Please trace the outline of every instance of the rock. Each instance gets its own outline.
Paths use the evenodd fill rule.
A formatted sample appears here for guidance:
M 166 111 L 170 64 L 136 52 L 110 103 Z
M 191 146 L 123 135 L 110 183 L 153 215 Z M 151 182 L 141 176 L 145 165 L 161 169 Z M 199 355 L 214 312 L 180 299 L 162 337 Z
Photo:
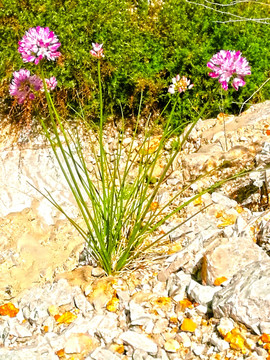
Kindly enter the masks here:
M 210 339 L 210 343 L 215 346 L 218 350 L 219 352 L 224 351 L 230 348 L 230 344 L 221 338 L 215 333 L 213 333 Z
M 133 300 L 132 299 L 129 303 L 129 307 L 130 315 L 131 325 L 145 325 L 152 320 L 153 316 L 148 312 L 147 308 L 146 308 L 140 304 L 138 304 Z
M 218 287 L 204 286 L 200 284 L 193 280 L 191 280 L 190 284 L 187 290 L 187 292 L 190 298 L 196 302 L 197 302 L 202 305 L 208 306 L 210 305 L 215 294 L 217 292 L 222 288 Z
M 206 272 L 207 276 L 206 280 L 208 285 L 214 285 L 216 279 L 223 277 L 230 279 L 238 272 L 242 269 L 247 265 L 255 261 L 261 261 L 269 259 L 265 253 L 260 247 L 256 245 L 252 239 L 248 237 L 234 237 L 229 239 L 224 238 L 220 240 L 220 242 L 214 249 L 207 252 L 206 257 Z
M 184 299 L 186 294 L 186 290 L 190 283 L 191 279 L 191 275 L 184 272 L 180 271 L 175 274 L 172 274 L 168 280 L 167 284 L 168 294 L 172 297 L 174 301 L 180 301 Z
M 88 359 L 101 360 L 117 360 L 121 359 L 120 356 L 117 355 L 109 350 L 105 349 L 101 347 L 99 347 L 95 349 L 91 355 L 92 356 Z
M 171 274 L 180 270 L 181 268 L 186 273 L 191 274 L 194 270 L 203 257 L 209 246 L 210 248 L 214 247 L 220 241 L 215 237 L 222 231 L 215 226 L 214 232 L 209 237 L 205 238 L 203 233 L 198 234 L 184 249 L 168 258 L 166 262 L 170 264 L 166 269 L 159 272 L 158 277 L 158 281 L 167 281 Z M 207 223 L 207 222 L 204 218 L 204 222 Z M 211 227 L 211 224 L 208 226 Z
M 145 360 L 145 359 L 147 356 L 148 355 L 147 352 L 139 349 L 135 349 L 132 355 L 132 359 L 137 360 Z
M 32 335 L 32 331 L 25 326 L 19 324 L 13 323 L 13 325 L 11 328 L 10 326 L 9 335 L 11 335 L 22 338 L 23 337 L 31 337 Z
M 114 338 L 118 338 L 121 332 L 121 329 L 119 329 L 118 324 L 118 318 L 117 314 L 113 313 L 107 313 L 106 315 L 102 316 L 99 323 L 95 328 L 95 333 L 99 335 L 105 342 L 107 344 L 111 343 Z
M 193 344 L 192 349 L 193 353 L 197 356 L 203 355 L 202 354 L 205 350 L 206 349 L 205 345 L 196 345 L 198 344 L 194 345 Z
M 24 359 L 31 360 L 38 360 L 36 359 L 43 360 L 48 360 L 46 359 L 55 360 L 59 360 L 58 356 L 51 351 L 43 354 L 39 354 L 37 359 L 37 354 L 36 349 L 22 349 L 17 351 L 15 350 L 10 350 L 0 349 L 0 360 L 26 360 Z
M 234 200 L 232 200 L 220 192 L 213 192 L 211 195 L 212 200 L 213 202 L 229 208 L 234 208 L 238 205 L 236 201 Z
M 167 352 L 171 352 L 174 353 L 178 351 L 181 347 L 179 343 L 174 339 L 169 339 L 169 340 L 165 342 L 164 347 L 164 348 Z
M 65 345 L 64 350 L 66 354 L 72 354 L 77 353 L 86 355 L 95 349 L 99 346 L 99 344 L 98 340 L 87 334 L 83 333 L 72 333 L 68 338 Z
M 191 346 L 191 340 L 189 334 L 185 332 L 180 332 L 177 337 L 178 337 L 179 341 L 182 343 L 185 348 L 187 348 Z
M 156 344 L 150 339 L 146 336 L 142 334 L 140 334 L 134 331 L 127 331 L 120 335 L 120 339 L 122 340 L 133 347 L 134 349 L 138 349 L 143 350 L 149 353 L 154 355 L 157 353 L 158 349 Z
M 115 280 L 111 277 L 106 277 L 108 278 L 103 278 L 95 280 L 90 286 L 90 287 L 87 291 L 88 295 L 87 297 L 89 301 L 94 307 L 97 311 L 98 311 L 105 307 L 107 303 L 111 300 L 114 295 L 115 290 L 113 287 L 114 282 L 115 284 Z
M 88 313 L 94 310 L 93 306 L 88 302 L 85 296 L 81 293 L 74 296 L 74 303 L 77 308 L 82 311 L 83 315 L 84 314 Z
M 258 334 L 261 334 L 260 323 L 264 324 L 269 322 L 270 314 L 270 284 L 269 280 L 270 276 L 270 260 L 252 262 L 234 276 L 229 284 L 224 288 L 214 295 L 212 306 L 215 317 L 229 317 L 244 324 Z
M 92 270 L 92 276 L 96 277 L 105 276 L 106 274 L 104 270 L 105 269 L 103 269 L 99 267 L 94 267 Z
M 227 333 L 231 331 L 234 327 L 234 324 L 232 320 L 228 318 L 224 317 L 220 319 L 220 322 L 217 328 L 217 329 L 222 336 L 225 337 Z

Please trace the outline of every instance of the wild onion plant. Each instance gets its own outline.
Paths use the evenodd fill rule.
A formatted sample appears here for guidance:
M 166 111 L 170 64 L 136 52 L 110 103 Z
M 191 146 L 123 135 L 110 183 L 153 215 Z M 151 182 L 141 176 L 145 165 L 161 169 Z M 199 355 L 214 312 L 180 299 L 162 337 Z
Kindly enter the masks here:
M 55 78 L 45 79 L 43 64 L 45 60 L 55 60 L 61 54 L 57 51 L 60 45 L 55 34 L 47 28 L 36 27 L 30 29 L 19 43 L 19 50 L 24 62 L 32 62 L 38 66 L 39 76 L 35 75 L 31 76 L 29 71 L 24 69 L 14 73 L 14 78 L 10 88 L 10 94 L 16 97 L 20 104 L 26 100 L 33 99 L 39 91 L 44 91 L 47 100 L 50 117 L 50 122 L 49 126 L 41 119 L 43 129 L 76 202 L 81 216 L 84 222 L 84 227 L 77 221 L 70 217 L 60 204 L 56 202 L 49 192 L 43 194 L 59 211 L 63 213 L 84 239 L 91 254 L 109 275 L 120 270 L 149 248 L 163 239 L 182 224 L 175 227 L 165 234 L 156 237 L 151 242 L 151 235 L 155 234 L 157 229 L 190 203 L 205 193 L 218 187 L 229 179 L 219 181 L 210 188 L 204 190 L 175 207 L 174 202 L 185 190 L 181 190 L 171 199 L 161 206 L 155 206 L 158 193 L 168 174 L 173 162 L 197 122 L 194 122 L 184 136 L 180 137 L 158 179 L 153 185 L 152 180 L 155 168 L 163 153 L 164 146 L 169 138 L 174 134 L 171 124 L 177 104 L 181 99 L 181 94 L 193 86 L 187 78 L 178 75 L 173 79 L 169 89 L 170 93 L 177 97 L 173 105 L 162 135 L 156 148 L 151 150 L 151 131 L 146 130 L 144 139 L 138 147 L 136 140 L 140 116 L 139 112 L 134 132 L 130 144 L 125 150 L 126 157 L 124 165 L 121 169 L 121 160 L 124 153 L 123 137 L 124 125 L 119 133 L 115 158 L 112 163 L 104 147 L 103 130 L 104 125 L 101 68 L 104 55 L 102 44 L 92 43 L 93 48 L 90 52 L 97 60 L 100 110 L 100 120 L 98 134 L 98 154 L 93 141 L 90 145 L 96 161 L 96 179 L 92 180 L 88 164 L 84 155 L 83 146 L 77 133 L 66 128 L 66 123 L 60 117 L 54 105 L 50 92 L 55 88 L 57 83 Z M 207 107 L 206 103 L 198 117 L 199 120 Z M 135 168 L 135 175 L 132 179 L 130 174 Z

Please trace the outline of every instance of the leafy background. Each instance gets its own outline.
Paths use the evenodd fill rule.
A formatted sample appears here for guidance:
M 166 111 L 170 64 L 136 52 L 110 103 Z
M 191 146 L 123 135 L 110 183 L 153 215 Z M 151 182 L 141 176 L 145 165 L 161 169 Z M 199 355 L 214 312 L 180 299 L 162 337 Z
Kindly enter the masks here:
M 65 111 L 67 103 L 77 110 L 81 103 L 89 120 L 96 121 L 98 116 L 97 72 L 96 59 L 91 57 L 89 53 L 92 42 L 103 43 L 105 55 L 102 66 L 102 75 L 105 96 L 105 116 L 118 120 L 120 113 L 120 102 L 126 116 L 131 118 L 136 115 L 141 91 L 143 90 L 143 115 L 157 117 L 170 97 L 167 90 L 172 78 L 177 74 L 189 76 L 195 86 L 186 96 L 174 119 L 175 126 L 192 120 L 205 102 L 210 100 L 208 116 L 216 116 L 221 110 L 218 80 L 209 78 L 206 64 L 215 53 L 222 49 L 242 51 L 252 67 L 252 75 L 246 78 L 247 84 L 237 92 L 231 88 L 228 92 L 225 101 L 225 111 L 237 114 L 242 104 L 269 76 L 269 50 L 270 46 L 269 25 L 251 21 L 224 22 L 234 17 L 182 0 L 151 1 L 141 0 L 2 0 L 0 11 L 0 94 L 7 109 L 13 100 L 9 97 L 8 88 L 13 72 L 25 66 L 32 72 L 36 71 L 35 65 L 23 63 L 17 50 L 18 42 L 30 27 L 47 26 L 56 33 L 62 45 L 60 48 L 62 55 L 56 63 L 52 62 L 46 64 L 47 76 L 57 76 L 59 86 L 54 95 L 56 103 L 62 114 L 69 115 Z M 212 5 L 214 9 L 226 11 L 248 18 L 265 18 L 270 12 L 269 4 L 250 2 L 242 2 L 233 6 L 221 7 L 217 5 Z M 269 82 L 250 100 L 249 104 L 263 101 L 269 99 L 270 87 Z M 229 4 L 231 0 L 218 0 L 222 5 Z M 192 103 L 193 111 L 189 110 Z

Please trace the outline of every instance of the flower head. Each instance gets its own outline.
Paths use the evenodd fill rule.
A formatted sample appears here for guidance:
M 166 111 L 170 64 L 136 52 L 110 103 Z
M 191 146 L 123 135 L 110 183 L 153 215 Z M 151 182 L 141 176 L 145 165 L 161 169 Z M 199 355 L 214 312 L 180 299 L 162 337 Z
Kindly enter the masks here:
M 31 28 L 26 32 L 21 41 L 18 42 L 19 46 L 18 50 L 21 54 L 24 62 L 33 62 L 37 65 L 42 58 L 46 58 L 49 60 L 54 60 L 61 55 L 57 50 L 61 44 L 60 44 L 56 35 L 48 27 L 44 28 L 38 26 L 35 28 Z
M 93 43 L 92 44 L 92 50 L 90 50 L 91 55 L 95 57 L 100 58 L 104 57 L 103 50 L 102 45 L 103 47 L 103 44 Z
M 29 70 L 24 69 L 20 69 L 18 72 L 14 72 L 13 75 L 13 79 L 10 85 L 9 91 L 11 95 L 17 98 L 18 102 L 18 103 L 22 104 L 28 96 L 32 101 L 35 97 L 34 93 L 42 89 L 43 85 L 42 81 L 39 77 L 35 75 L 31 76 Z
M 221 50 L 211 58 L 207 65 L 212 71 L 208 75 L 214 78 L 219 78 L 219 82 L 220 82 L 224 90 L 228 90 L 228 84 L 231 78 L 235 73 L 236 77 L 232 80 L 232 85 L 237 91 L 240 86 L 245 86 L 244 76 L 251 75 L 251 70 L 247 60 L 241 56 L 241 52 L 237 51 Z
M 188 79 L 184 76 L 183 75 L 181 79 L 179 74 L 176 77 L 172 79 L 172 83 L 169 87 L 168 92 L 172 94 L 176 93 L 174 92 L 180 92 L 178 93 L 184 92 L 188 89 L 191 89 L 194 85 L 195 84 L 190 84 L 190 80 Z
M 55 77 L 54 76 L 49 79 L 45 79 L 47 88 L 47 91 L 54 90 L 57 85 L 57 81 Z M 43 86 L 41 90 L 44 91 L 44 90 Z

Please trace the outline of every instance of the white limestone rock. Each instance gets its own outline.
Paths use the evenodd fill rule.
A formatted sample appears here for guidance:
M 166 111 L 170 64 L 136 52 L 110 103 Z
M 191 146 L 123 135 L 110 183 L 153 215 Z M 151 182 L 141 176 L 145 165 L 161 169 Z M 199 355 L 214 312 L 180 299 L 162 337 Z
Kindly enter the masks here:
M 130 345 L 135 349 L 140 349 L 154 355 L 157 353 L 158 349 L 157 345 L 150 339 L 145 335 L 144 334 L 140 334 L 134 331 L 127 331 L 120 335 L 120 339 L 124 341 L 126 343 Z
M 250 264 L 236 274 L 228 285 L 220 291 L 214 295 L 212 306 L 215 317 L 229 317 L 238 322 L 243 323 L 257 334 L 261 333 L 260 325 L 269 321 L 270 315 L 270 259 L 262 261 L 257 261 Z
M 209 286 L 205 286 L 200 284 L 193 280 L 191 280 L 190 284 L 187 290 L 187 292 L 190 298 L 198 303 L 202 305 L 209 306 L 211 303 L 214 296 L 216 292 L 217 292 L 222 288 L 219 286 L 213 287 Z

